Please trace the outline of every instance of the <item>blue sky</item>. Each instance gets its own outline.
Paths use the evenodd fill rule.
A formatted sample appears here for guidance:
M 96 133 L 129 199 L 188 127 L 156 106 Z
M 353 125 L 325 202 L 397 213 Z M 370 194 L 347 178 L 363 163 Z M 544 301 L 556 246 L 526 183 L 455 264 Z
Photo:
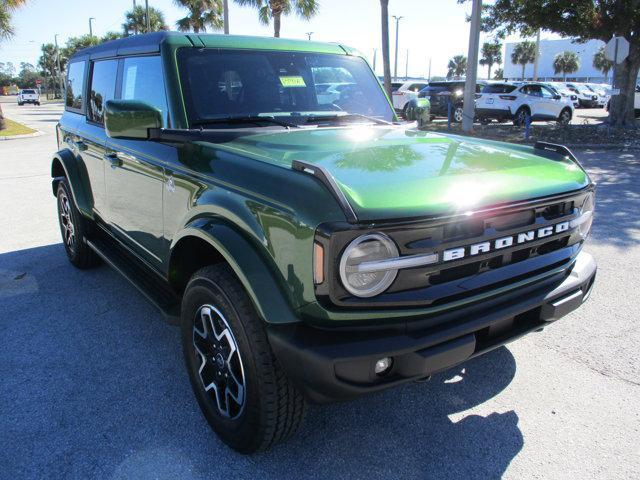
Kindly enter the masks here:
M 61 44 L 69 37 L 88 33 L 88 18 L 94 17 L 94 34 L 100 35 L 110 31 L 119 31 L 124 18 L 124 12 L 132 7 L 132 0 L 30 0 L 27 6 L 14 13 L 16 35 L 13 39 L 0 44 L 0 62 L 12 61 L 17 67 L 21 61 L 36 63 L 42 43 L 52 42 L 56 33 Z M 404 17 L 401 21 L 398 62 L 398 75 L 404 75 L 406 63 L 406 50 L 409 49 L 409 76 L 426 76 L 430 57 L 432 62 L 432 75 L 444 75 L 449 57 L 458 54 L 467 54 L 469 26 L 465 19 L 470 12 L 470 3 L 460 5 L 454 0 L 390 0 L 390 15 L 400 15 Z M 294 16 L 283 18 L 281 36 L 292 38 L 306 38 L 305 32 L 313 31 L 313 40 L 340 42 L 357 48 L 372 60 L 374 48 L 380 48 L 380 20 L 378 0 L 320 0 L 321 7 L 318 15 L 309 21 L 304 21 Z M 259 24 L 255 10 L 237 5 L 230 0 L 230 29 L 232 34 L 272 36 L 272 29 Z M 163 10 L 172 29 L 185 11 L 175 6 L 173 0 L 149 0 L 150 5 Z M 394 23 L 390 22 L 392 69 L 395 34 Z M 377 70 L 381 70 L 381 59 L 378 51 Z M 144 0 L 138 0 L 138 4 L 144 4 Z

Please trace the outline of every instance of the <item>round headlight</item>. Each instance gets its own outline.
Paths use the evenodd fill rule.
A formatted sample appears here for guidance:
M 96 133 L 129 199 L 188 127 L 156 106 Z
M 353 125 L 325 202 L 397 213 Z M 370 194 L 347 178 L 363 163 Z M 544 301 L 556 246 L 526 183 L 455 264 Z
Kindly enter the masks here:
M 586 239 L 589 234 L 592 225 L 595 206 L 595 196 L 593 191 L 586 196 L 580 209 L 580 217 L 582 221 L 579 226 L 579 231 L 582 238 Z
M 375 262 L 392 259 L 398 257 L 398 249 L 392 240 L 384 234 L 376 233 L 361 236 L 352 241 L 343 252 L 340 262 L 340 277 L 346 290 L 354 296 L 363 297 L 372 297 L 385 291 L 395 280 L 397 273 L 396 269 L 375 269 Z

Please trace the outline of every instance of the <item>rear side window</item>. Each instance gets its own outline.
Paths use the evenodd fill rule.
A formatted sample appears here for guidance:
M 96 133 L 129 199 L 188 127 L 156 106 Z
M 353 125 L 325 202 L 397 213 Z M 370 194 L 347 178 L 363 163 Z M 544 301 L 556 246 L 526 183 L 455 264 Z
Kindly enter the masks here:
M 392 82 L 391 84 L 391 88 L 392 92 L 395 92 L 404 84 L 400 83 Z
M 135 57 L 125 58 L 122 79 L 122 92 L 121 97 L 125 100 L 135 100 L 147 103 L 161 111 L 163 120 L 163 125 L 167 126 L 167 100 L 165 91 L 162 67 L 160 57 L 156 56 L 148 57 Z
M 115 91 L 117 72 L 117 60 L 106 60 L 104 61 L 98 61 L 94 62 L 92 71 L 90 92 L 89 99 L 89 108 L 87 114 L 89 120 L 99 124 L 104 124 L 104 110 L 106 101 L 113 99 L 115 95 Z
M 67 110 L 82 110 L 83 106 L 84 79 L 85 75 L 85 61 L 74 62 L 69 65 L 66 86 L 66 106 Z
M 497 94 L 510 93 L 517 88 L 513 85 L 499 84 L 490 84 L 486 85 L 482 88 L 482 93 L 493 94 Z

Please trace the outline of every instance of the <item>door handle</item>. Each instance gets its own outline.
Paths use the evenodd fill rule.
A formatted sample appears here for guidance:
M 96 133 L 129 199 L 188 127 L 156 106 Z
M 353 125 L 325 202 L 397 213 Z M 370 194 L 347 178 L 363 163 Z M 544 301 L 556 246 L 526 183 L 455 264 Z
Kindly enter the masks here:
M 72 140 L 69 136 L 65 140 L 66 142 L 71 148 L 80 152 L 86 151 L 88 147 L 87 146 L 83 141 L 76 141 Z
M 122 162 L 118 156 L 117 153 L 111 153 L 103 155 L 103 159 L 107 162 L 108 162 L 112 169 L 119 168 L 122 164 Z

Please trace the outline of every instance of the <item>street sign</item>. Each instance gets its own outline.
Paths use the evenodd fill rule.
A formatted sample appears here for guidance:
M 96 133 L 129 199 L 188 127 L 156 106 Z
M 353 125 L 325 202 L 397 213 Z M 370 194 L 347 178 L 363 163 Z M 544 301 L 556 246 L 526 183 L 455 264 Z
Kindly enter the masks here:
M 618 64 L 622 63 L 627 57 L 629 53 L 629 43 L 624 37 L 618 36 L 614 36 L 606 45 L 604 50 L 605 58 L 608 60 Z

